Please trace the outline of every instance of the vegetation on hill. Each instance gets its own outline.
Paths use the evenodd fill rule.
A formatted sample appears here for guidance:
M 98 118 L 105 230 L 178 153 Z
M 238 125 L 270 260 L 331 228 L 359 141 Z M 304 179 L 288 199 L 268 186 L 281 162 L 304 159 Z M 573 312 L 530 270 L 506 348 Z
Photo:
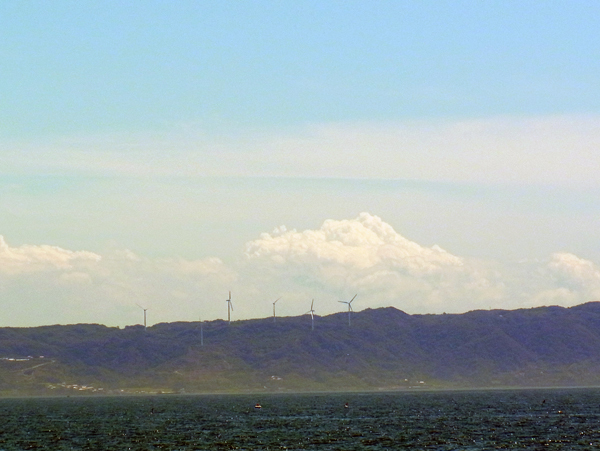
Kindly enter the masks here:
M 203 323 L 193 322 L 162 323 L 148 328 L 133 326 L 122 329 L 93 324 L 59 325 L 28 328 L 0 328 L 0 394 L 94 393 L 178 391 L 197 392 L 399 389 L 417 388 L 600 385 L 600 303 L 594 302 L 570 308 L 546 307 L 509 311 L 500 310 L 474 311 L 463 314 L 409 315 L 395 308 L 371 309 L 353 313 L 350 327 L 347 312 L 315 318 L 315 328 L 312 332 L 309 316 L 258 319 L 227 323 L 221 320 Z

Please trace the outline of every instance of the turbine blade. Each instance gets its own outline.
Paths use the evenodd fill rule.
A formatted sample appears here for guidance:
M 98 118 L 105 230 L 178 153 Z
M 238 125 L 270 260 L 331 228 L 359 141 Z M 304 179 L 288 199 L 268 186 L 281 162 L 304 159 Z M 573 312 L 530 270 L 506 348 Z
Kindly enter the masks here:
M 355 296 L 348 302 L 350 303 L 356 298 L 357 294 L 353 295 Z
M 311 311 L 313 308 L 314 302 L 314 298 L 311 303 Z
M 234 309 L 231 301 L 229 301 L 230 307 L 231 305 L 231 309 L 233 312 Z

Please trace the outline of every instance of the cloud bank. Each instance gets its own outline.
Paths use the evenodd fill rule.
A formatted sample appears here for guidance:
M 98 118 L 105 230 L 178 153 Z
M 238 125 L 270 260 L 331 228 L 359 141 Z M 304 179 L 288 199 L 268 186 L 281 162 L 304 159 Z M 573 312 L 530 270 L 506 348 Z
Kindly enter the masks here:
M 359 309 L 392 305 L 409 313 L 461 312 L 482 308 L 515 308 L 557 304 L 567 306 L 600 299 L 600 266 L 567 252 L 551 254 L 546 261 L 522 262 L 508 265 L 453 255 L 437 245 L 425 246 L 405 238 L 379 217 L 363 212 L 356 219 L 326 220 L 319 229 L 298 231 L 281 226 L 248 242 L 236 261 L 227 264 L 216 257 L 196 260 L 146 258 L 125 250 L 115 251 L 102 255 L 87 251 L 75 251 L 47 245 L 27 245 L 12 247 L 0 237 L 0 293 L 7 311 L 1 325 L 21 326 L 58 323 L 95 322 L 122 326 L 141 322 L 141 310 L 136 304 L 147 307 L 149 322 L 224 318 L 226 314 L 225 300 L 230 289 L 233 293 L 234 319 L 269 316 L 272 301 L 281 296 L 278 313 L 282 315 L 297 315 L 305 313 L 314 297 L 316 313 L 321 315 L 341 311 L 339 302 L 358 294 L 353 306 Z
M 63 137 L 42 142 L 3 142 L 0 148 L 0 166 L 9 174 L 67 174 L 145 176 L 321 177 L 375 179 L 399 179 L 469 183 L 550 184 L 580 186 L 599 186 L 595 168 L 600 167 L 600 116 L 565 115 L 545 117 L 500 117 L 483 119 L 443 120 L 371 123 L 332 123 L 312 124 L 289 129 L 265 130 L 248 130 L 232 125 L 225 130 L 207 130 L 200 124 L 180 124 L 162 132 L 119 135 Z

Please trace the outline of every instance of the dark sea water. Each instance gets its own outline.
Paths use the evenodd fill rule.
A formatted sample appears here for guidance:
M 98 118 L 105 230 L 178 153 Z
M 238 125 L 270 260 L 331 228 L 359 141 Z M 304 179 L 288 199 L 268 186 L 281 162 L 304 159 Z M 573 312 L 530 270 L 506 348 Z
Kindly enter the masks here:
M 184 396 L 35 398 L 0 399 L 0 450 L 190 450 L 213 449 L 273 450 L 359 450 L 407 449 L 416 450 L 481 450 L 504 449 L 535 450 L 575 450 L 600 449 L 600 389 L 537 390 L 332 394 Z M 263 409 L 253 408 L 258 401 Z

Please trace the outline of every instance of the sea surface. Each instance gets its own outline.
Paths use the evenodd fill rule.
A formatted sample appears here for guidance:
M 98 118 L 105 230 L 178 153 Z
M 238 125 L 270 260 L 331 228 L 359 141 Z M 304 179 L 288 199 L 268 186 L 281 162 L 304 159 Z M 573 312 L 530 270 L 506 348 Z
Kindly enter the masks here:
M 263 450 L 376 450 L 393 449 L 428 450 L 483 450 L 502 449 L 535 450 L 577 450 L 600 449 L 600 389 L 415 392 L 326 394 L 228 395 L 169 395 L 117 397 L 0 398 L 0 450 L 218 450 L 222 449 Z M 263 408 L 255 409 L 255 403 L 260 403 Z

